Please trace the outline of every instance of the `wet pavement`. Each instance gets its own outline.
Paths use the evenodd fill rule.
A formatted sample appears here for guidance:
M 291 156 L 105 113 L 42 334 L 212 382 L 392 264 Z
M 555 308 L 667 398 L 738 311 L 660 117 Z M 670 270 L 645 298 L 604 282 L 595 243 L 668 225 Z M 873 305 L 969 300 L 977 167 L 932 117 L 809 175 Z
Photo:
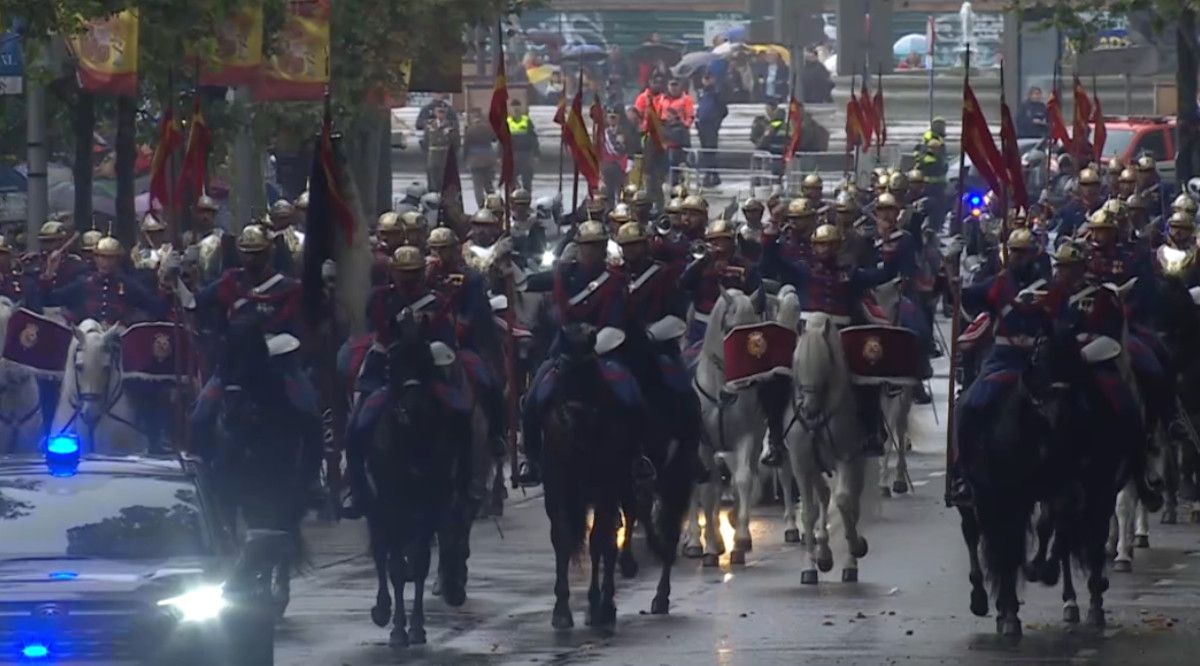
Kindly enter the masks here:
M 279 628 L 277 661 L 290 666 L 405 664 L 863 664 L 1192 664 L 1200 637 L 1200 525 L 1161 526 L 1154 517 L 1148 550 L 1137 550 L 1133 574 L 1111 574 L 1112 588 L 1105 597 L 1110 625 L 1104 631 L 1062 624 L 1059 589 L 1027 584 L 1022 591 L 1025 637 L 1017 644 L 994 635 L 994 618 L 975 618 L 968 610 L 967 562 L 956 513 L 942 504 L 946 365 L 942 361 L 936 379 L 938 424 L 930 407 L 914 407 L 910 467 L 915 493 L 881 500 L 873 481 L 867 486 L 864 529 L 871 551 L 860 563 L 860 583 L 841 584 L 839 564 L 814 587 L 799 584 L 806 560 L 801 546 L 784 544 L 780 506 L 762 506 L 754 511 L 754 548 L 743 567 L 731 567 L 725 555 L 719 569 L 702 569 L 698 560 L 680 560 L 674 571 L 671 615 L 649 616 L 659 565 L 640 547 L 641 574 L 634 580 L 617 579 L 618 622 L 614 631 L 598 631 L 582 626 L 587 584 L 586 561 L 574 568 L 572 592 L 576 629 L 560 632 L 550 628 L 554 561 L 540 496 L 512 497 L 503 518 L 475 523 L 468 602 L 453 610 L 436 598 L 427 599 L 428 646 L 395 651 L 387 646 L 388 632 L 370 623 L 376 579 L 365 549 L 365 526 L 360 523 L 309 526 L 316 570 L 294 584 L 292 605 Z M 841 545 L 836 532 L 831 534 L 836 560 Z

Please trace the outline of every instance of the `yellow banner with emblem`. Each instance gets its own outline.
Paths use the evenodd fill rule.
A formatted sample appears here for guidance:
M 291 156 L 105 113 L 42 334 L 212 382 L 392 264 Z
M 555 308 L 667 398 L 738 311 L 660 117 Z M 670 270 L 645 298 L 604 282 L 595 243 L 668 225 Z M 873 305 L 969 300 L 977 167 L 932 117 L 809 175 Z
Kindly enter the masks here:
M 289 3 L 283 26 L 277 36 L 274 52 L 263 64 L 255 89 L 255 99 L 262 101 L 295 101 L 318 100 L 322 98 L 329 80 L 330 64 L 330 21 L 332 8 L 330 0 L 293 0 Z
M 89 92 L 119 96 L 133 96 L 137 94 L 138 52 L 138 10 L 130 9 L 104 18 L 90 20 L 84 33 L 67 38 L 69 48 L 77 60 L 77 72 L 81 88 Z

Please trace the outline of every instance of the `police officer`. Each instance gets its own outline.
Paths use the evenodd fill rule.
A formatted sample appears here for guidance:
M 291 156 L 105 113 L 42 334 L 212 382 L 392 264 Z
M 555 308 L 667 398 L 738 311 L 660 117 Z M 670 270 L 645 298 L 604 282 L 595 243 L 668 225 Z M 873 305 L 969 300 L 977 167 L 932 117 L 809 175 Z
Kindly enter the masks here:
M 914 152 L 915 168 L 923 173 L 929 202 L 927 206 L 929 214 L 933 219 L 942 220 L 946 211 L 946 176 L 948 168 L 945 143 L 946 129 L 946 122 L 944 118 L 934 117 L 929 130 L 923 134 L 920 144 Z M 952 219 L 950 235 L 958 235 L 961 231 L 962 220 Z
M 527 191 L 531 191 L 535 160 L 539 157 L 539 149 L 537 132 L 520 99 L 514 99 L 510 101 L 510 111 L 507 117 L 507 123 L 512 139 L 514 164 L 516 173 L 522 188 Z

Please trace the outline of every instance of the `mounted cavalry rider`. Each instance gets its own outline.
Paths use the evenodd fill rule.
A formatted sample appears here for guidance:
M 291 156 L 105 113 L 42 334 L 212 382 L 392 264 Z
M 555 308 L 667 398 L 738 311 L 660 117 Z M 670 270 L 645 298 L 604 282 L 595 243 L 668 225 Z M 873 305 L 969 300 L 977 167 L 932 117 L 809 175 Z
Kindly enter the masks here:
M 818 225 L 818 206 L 808 198 L 790 200 L 787 206 L 785 216 L 785 222 L 781 228 L 785 235 L 780 241 L 780 251 L 783 258 L 788 261 L 801 261 L 809 259 L 812 254 L 811 237 Z
M 117 323 L 132 324 L 136 310 L 153 319 L 165 319 L 168 309 L 170 288 L 160 285 L 157 292 L 145 287 L 142 281 L 127 277 L 121 267 L 124 251 L 117 238 L 105 237 L 100 240 L 95 251 L 96 271 L 81 274 L 68 284 L 57 288 L 53 287 L 60 265 L 62 254 L 51 255 L 39 280 L 44 305 L 64 307 L 70 314 L 70 319 L 77 323 L 91 318 L 107 327 Z
M 960 430 L 957 436 L 957 442 L 978 441 L 975 437 L 965 436 L 963 430 L 966 426 L 984 423 L 979 417 L 1002 395 L 1001 388 L 1015 382 L 1031 362 L 1036 340 L 1046 329 L 1048 319 L 1039 299 L 1047 281 L 1039 277 L 1035 262 L 1037 247 L 1034 237 L 1027 229 L 1013 230 L 1007 241 L 1008 263 L 999 273 L 979 283 L 961 288 L 962 309 L 971 317 L 984 311 L 991 317 L 994 342 L 979 371 L 978 377 L 965 391 L 958 405 Z M 951 494 L 957 503 L 970 502 L 969 492 L 962 479 L 974 463 L 974 452 L 960 446 L 957 452 L 955 484 Z
M 769 230 L 764 255 L 764 267 L 768 266 L 785 283 L 795 286 L 802 313 L 819 312 L 826 314 L 838 328 L 850 325 L 859 315 L 864 297 L 875 287 L 894 278 L 896 274 L 894 256 L 881 267 L 864 267 L 843 262 L 840 251 L 843 239 L 839 229 L 835 225 L 826 224 L 817 228 L 812 235 L 812 256 L 806 260 L 788 260 L 782 256 L 778 235 Z M 877 386 L 855 385 L 860 420 L 868 437 L 866 451 L 882 455 L 883 445 L 882 419 L 879 412 L 880 398 Z M 768 458 L 782 460 L 783 451 L 778 447 L 782 442 L 772 442 L 773 446 L 764 459 L 764 464 L 770 464 Z
M 801 187 L 803 198 L 809 201 L 815 214 L 825 205 L 823 193 L 823 181 L 819 174 L 815 172 L 806 175 L 802 182 Z
M 1148 154 L 1142 154 L 1135 163 L 1137 193 L 1147 202 L 1147 206 L 1153 215 L 1166 217 L 1168 209 L 1165 202 L 1170 201 L 1171 192 L 1168 185 L 1160 180 L 1155 158 Z
M 738 289 L 755 300 L 756 309 L 761 313 L 765 305 L 765 297 L 761 289 L 761 277 L 757 266 L 737 254 L 733 225 L 721 217 L 709 224 L 704 236 L 706 252 L 686 267 L 680 278 L 679 288 L 691 297 L 692 317 L 687 330 L 686 346 L 690 347 L 700 343 L 703 339 L 709 316 L 717 300 L 725 289 Z
M 208 284 L 219 278 L 226 268 L 232 266 L 236 261 L 236 242 L 232 236 L 216 225 L 215 217 L 219 209 L 218 205 L 209 195 L 202 195 L 197 201 L 192 222 L 192 230 L 184 233 L 183 237 L 185 262 L 194 267 L 192 286 L 197 287 Z
M 372 246 L 372 260 L 371 279 L 372 285 L 386 284 L 390 279 L 392 254 L 400 247 L 405 244 L 405 231 L 400 220 L 400 214 L 395 211 L 387 211 L 379 216 L 377 223 L 375 236 Z
M 274 239 L 274 252 L 276 265 L 279 271 L 290 276 L 297 276 L 303 264 L 302 256 L 305 233 L 296 227 L 297 213 L 294 206 L 285 199 L 279 199 L 272 204 L 268 217 Z
M 639 421 L 645 417 L 645 405 L 635 380 L 622 362 L 609 353 L 620 347 L 625 335 L 622 328 L 626 324 L 628 289 L 624 274 L 607 263 L 607 236 L 603 223 L 591 220 L 579 224 L 574 240 L 578 250 L 575 260 L 561 262 L 549 271 L 531 274 L 518 281 L 517 288 L 529 292 L 550 292 L 553 298 L 555 313 L 560 327 L 570 323 L 588 324 L 597 330 L 597 351 L 604 365 L 602 374 L 616 398 L 625 408 L 625 417 Z M 554 388 L 557 372 L 555 366 L 561 345 L 561 336 L 556 336 L 546 359 L 535 374 L 524 402 L 522 418 L 526 462 L 518 476 L 518 481 L 525 485 L 536 485 L 541 483 L 542 424 L 544 408 Z M 642 481 L 653 476 L 653 467 L 643 455 L 634 462 L 634 480 Z
M 682 270 L 692 259 L 692 255 L 701 242 L 708 218 L 708 205 L 700 195 L 689 195 L 680 202 L 681 212 L 665 235 L 660 236 L 654 246 L 655 258 L 668 264 L 677 270 Z
M 741 210 L 745 222 L 738 227 L 737 236 L 739 252 L 748 259 L 754 262 L 760 261 L 762 253 L 762 242 L 763 220 L 765 209 L 763 203 L 757 199 L 751 198 L 742 203 Z
M 489 270 L 495 257 L 494 251 L 501 234 L 499 219 L 488 208 L 481 208 L 470 219 L 471 225 L 468 240 L 462 244 L 461 254 L 465 264 L 483 273 Z
M 32 275 L 39 276 L 39 282 L 48 282 L 51 287 L 60 287 L 72 282 L 81 274 L 91 270 L 79 255 L 70 252 L 69 243 L 70 238 L 62 221 L 50 220 L 41 225 L 38 233 L 39 253 L 28 253 L 21 258 L 21 262 Z M 45 280 L 40 278 L 45 272 L 51 256 L 59 256 L 53 279 Z
M 299 282 L 278 271 L 273 265 L 271 233 L 261 225 L 250 224 L 243 228 L 237 240 L 241 267 L 227 269 L 218 280 L 197 292 L 193 297 L 183 288 L 180 298 L 186 309 L 194 309 L 199 316 L 209 315 L 219 322 L 218 328 L 223 329 L 236 318 L 247 317 L 257 320 L 272 353 L 271 362 L 273 369 L 283 377 L 286 396 L 296 413 L 304 416 L 303 458 L 306 470 L 315 470 L 323 454 L 323 448 L 316 390 L 300 366 L 298 350 L 302 326 L 299 318 L 301 295 Z M 208 441 L 217 418 L 224 389 L 221 377 L 222 369 L 218 367 L 199 395 L 190 420 L 194 442 Z
M 1136 172 L 1131 168 L 1122 168 L 1118 175 L 1116 191 L 1121 197 L 1126 198 L 1133 195 L 1137 192 L 1137 185 Z
M 151 213 L 147 213 L 139 226 L 141 237 L 130 252 L 130 260 L 134 273 L 143 280 L 147 287 L 152 287 L 155 282 L 160 263 L 173 250 L 167 240 L 167 227 Z

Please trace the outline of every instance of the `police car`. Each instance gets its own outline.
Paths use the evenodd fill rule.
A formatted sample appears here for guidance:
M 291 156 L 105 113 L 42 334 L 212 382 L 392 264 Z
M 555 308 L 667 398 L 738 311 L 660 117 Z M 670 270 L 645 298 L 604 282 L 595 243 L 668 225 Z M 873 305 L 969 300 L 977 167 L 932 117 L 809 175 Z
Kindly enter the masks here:
M 49 439 L 41 456 L 0 456 L 0 664 L 73 664 L 273 664 L 274 615 L 269 593 L 269 573 L 285 550 L 287 538 L 280 532 L 251 532 L 240 549 L 218 514 L 198 460 L 186 458 L 82 456 L 76 439 L 64 436 Z

